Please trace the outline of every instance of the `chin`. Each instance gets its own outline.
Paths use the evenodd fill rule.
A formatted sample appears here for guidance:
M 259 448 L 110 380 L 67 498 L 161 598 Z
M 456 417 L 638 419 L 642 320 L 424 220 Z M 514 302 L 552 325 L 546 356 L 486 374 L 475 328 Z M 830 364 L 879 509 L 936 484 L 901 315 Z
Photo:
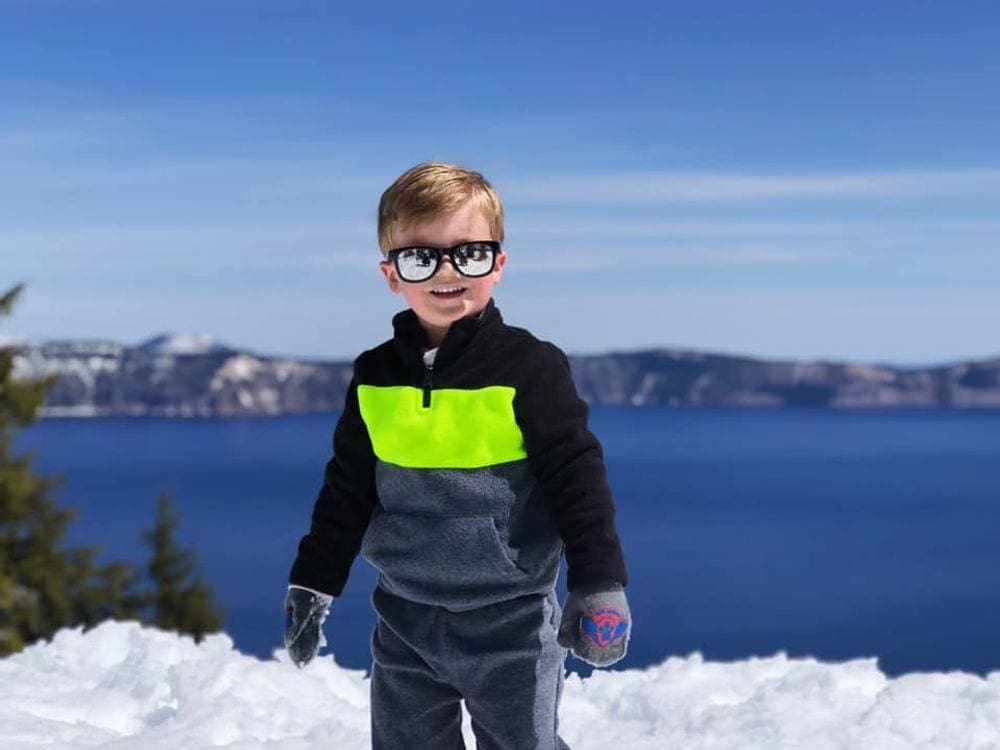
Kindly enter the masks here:
M 451 315 L 443 316 L 438 324 L 440 326 L 445 327 L 449 326 L 472 313 L 465 311 L 461 311 Z
M 436 319 L 443 323 L 450 323 L 458 320 L 472 313 L 475 308 L 475 306 L 465 301 L 460 301 L 455 304 L 453 308 L 443 309 L 437 309 L 429 312 L 429 317 Z

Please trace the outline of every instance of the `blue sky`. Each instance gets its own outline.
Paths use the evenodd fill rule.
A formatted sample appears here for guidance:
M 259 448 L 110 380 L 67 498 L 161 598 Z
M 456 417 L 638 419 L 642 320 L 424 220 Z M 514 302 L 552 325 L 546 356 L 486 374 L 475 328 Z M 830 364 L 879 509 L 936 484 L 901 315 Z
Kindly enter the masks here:
M 486 172 L 506 200 L 509 265 L 495 296 L 506 318 L 576 353 L 667 346 L 775 357 L 835 358 L 912 364 L 1000 354 L 1000 44 L 1000 4 L 984 2 L 493 4 L 280 2 L 96 2 L 89 0 L 0 1 L 0 285 L 28 282 L 26 296 L 0 333 L 34 338 L 107 338 L 133 343 L 165 331 L 204 332 L 259 352 L 346 359 L 384 339 L 402 300 L 386 291 L 378 273 L 373 213 L 379 194 L 400 171 L 427 158 L 461 162 Z

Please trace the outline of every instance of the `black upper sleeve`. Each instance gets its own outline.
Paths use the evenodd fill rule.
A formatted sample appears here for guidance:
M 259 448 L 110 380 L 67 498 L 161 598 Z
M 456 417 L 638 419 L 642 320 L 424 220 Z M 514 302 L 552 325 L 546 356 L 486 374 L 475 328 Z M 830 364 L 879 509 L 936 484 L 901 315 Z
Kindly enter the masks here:
M 376 502 L 374 474 L 375 458 L 367 429 L 361 417 L 358 401 L 356 381 L 352 380 L 348 389 L 344 410 L 336 426 L 333 439 L 333 458 L 327 463 L 323 483 L 314 507 L 310 531 L 300 542 L 297 557 L 290 572 L 290 582 L 336 596 L 342 592 L 351 566 L 358 552 Z
M 529 463 L 546 496 L 557 527 L 564 542 L 568 568 L 568 588 L 615 582 L 627 585 L 627 575 L 619 539 L 615 527 L 615 510 L 606 475 L 601 445 L 588 428 L 588 406 L 577 394 L 565 354 L 553 345 L 543 342 L 526 358 L 514 401 L 515 415 L 523 435 Z

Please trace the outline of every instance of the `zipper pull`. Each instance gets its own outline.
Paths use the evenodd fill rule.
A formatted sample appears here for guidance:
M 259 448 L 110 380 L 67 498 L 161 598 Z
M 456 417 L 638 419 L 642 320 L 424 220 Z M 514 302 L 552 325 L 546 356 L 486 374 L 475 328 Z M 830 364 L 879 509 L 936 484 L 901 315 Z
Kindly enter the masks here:
M 432 367 L 425 367 L 425 376 L 423 386 L 423 397 L 422 404 L 423 408 L 430 408 L 431 404 L 432 372 Z

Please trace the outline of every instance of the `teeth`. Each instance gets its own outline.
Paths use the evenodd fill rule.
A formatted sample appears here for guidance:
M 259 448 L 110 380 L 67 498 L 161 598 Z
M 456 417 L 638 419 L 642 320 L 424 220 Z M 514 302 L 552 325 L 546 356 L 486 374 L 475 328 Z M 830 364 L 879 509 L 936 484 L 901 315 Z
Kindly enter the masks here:
M 448 293 L 464 291 L 464 287 L 454 286 L 456 287 L 438 287 L 431 290 L 434 293 Z

